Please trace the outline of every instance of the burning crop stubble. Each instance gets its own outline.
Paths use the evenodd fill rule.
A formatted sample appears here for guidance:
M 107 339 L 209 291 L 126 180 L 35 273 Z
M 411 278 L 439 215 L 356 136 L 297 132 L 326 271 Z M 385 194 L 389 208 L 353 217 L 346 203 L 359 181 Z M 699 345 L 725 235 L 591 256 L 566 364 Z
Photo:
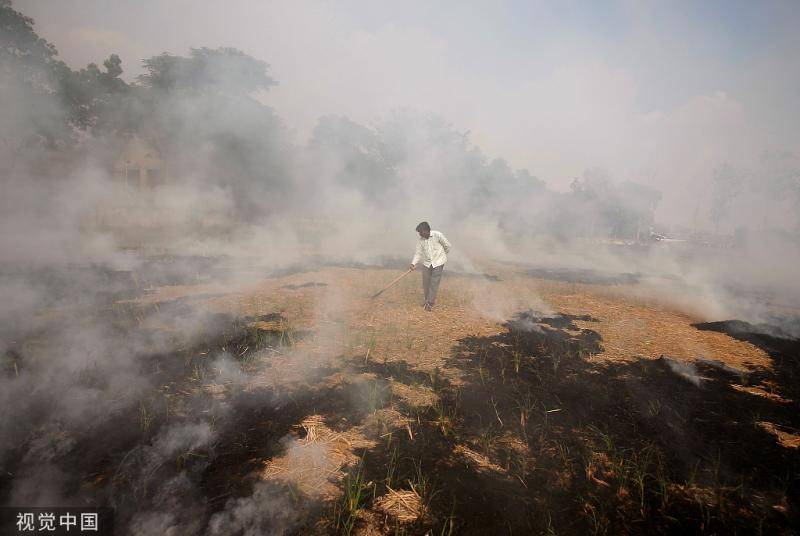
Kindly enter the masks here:
M 783 407 L 793 407 L 799 296 L 793 267 L 800 261 L 795 213 L 783 210 L 796 194 L 796 157 L 752 156 L 747 173 L 721 165 L 708 175 L 715 191 L 704 230 L 656 218 L 660 194 L 654 186 L 616 180 L 592 165 L 566 192 L 481 151 L 466 133 L 434 113 L 383 110 L 368 127 L 339 115 L 324 115 L 303 143 L 290 135 L 294 127 L 267 103 L 282 72 L 234 48 L 192 49 L 184 56 L 151 56 L 137 81 L 124 80 L 118 56 L 78 71 L 67 67 L 9 2 L 0 0 L 4 33 L 0 71 L 3 106 L 0 218 L 0 403 L 0 503 L 22 505 L 95 503 L 115 505 L 121 529 L 132 534 L 218 534 L 405 527 L 411 532 L 496 527 L 609 531 L 680 526 L 684 528 L 785 527 L 795 522 L 796 479 L 780 476 L 796 468 L 797 456 L 779 446 L 791 441 L 798 424 Z M 415 306 L 418 283 L 409 278 L 375 303 L 365 301 L 413 247 L 412 225 L 432 214 L 453 243 L 437 316 L 424 316 Z M 739 434 L 772 455 L 775 464 L 752 465 L 725 446 L 714 453 L 701 440 L 726 442 Z M 323 483 L 344 497 L 313 497 L 299 468 L 310 461 L 330 471 Z M 325 442 L 313 446 L 297 427 L 312 415 Z M 280 459 L 291 465 L 283 482 L 262 478 Z M 714 425 L 668 392 L 671 388 L 716 417 Z M 511 496 L 519 510 L 504 518 L 498 507 Z M 719 405 L 753 416 L 753 430 Z M 701 322 L 742 319 L 742 330 Z M 580 502 L 582 513 L 565 520 L 557 513 Z M 709 365 L 718 360 L 740 372 Z M 615 402 L 607 384 L 620 388 Z

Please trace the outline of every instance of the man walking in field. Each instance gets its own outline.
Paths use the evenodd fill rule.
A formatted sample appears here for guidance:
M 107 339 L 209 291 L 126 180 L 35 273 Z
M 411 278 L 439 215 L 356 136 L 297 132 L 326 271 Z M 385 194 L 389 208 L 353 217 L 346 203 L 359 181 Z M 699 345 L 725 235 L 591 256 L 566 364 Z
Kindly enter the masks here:
M 418 263 L 422 260 L 422 277 L 425 302 L 423 308 L 429 312 L 434 306 L 445 263 L 447 259 L 446 255 L 452 246 L 441 232 L 432 230 L 428 222 L 423 221 L 416 228 L 420 238 L 417 243 L 415 252 L 410 266 L 410 270 L 415 270 Z

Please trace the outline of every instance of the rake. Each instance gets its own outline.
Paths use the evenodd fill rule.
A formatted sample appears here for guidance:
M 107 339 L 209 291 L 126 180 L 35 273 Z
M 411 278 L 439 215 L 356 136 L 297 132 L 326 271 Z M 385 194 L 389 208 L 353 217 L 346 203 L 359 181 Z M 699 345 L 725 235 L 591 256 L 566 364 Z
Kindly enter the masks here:
M 375 294 L 371 296 L 371 299 L 375 299 L 398 282 L 401 279 L 410 273 L 413 269 L 409 269 L 396 278 L 390 283 L 385 287 L 379 291 Z

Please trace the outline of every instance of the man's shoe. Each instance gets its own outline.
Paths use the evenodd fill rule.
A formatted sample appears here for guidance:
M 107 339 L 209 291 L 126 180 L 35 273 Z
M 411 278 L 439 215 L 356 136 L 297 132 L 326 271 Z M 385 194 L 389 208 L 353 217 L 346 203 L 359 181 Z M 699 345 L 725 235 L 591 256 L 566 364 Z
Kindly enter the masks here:
M 423 309 L 426 311 L 431 311 L 432 309 L 432 305 L 426 302 L 423 306 Z

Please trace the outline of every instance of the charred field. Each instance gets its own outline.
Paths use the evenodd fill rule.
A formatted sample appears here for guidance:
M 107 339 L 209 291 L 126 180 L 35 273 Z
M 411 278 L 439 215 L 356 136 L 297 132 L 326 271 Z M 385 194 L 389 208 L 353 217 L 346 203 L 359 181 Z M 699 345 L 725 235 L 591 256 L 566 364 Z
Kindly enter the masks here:
M 88 301 L 62 292 L 21 331 L 6 325 L 2 361 L 4 396 L 25 400 L 4 422 L 0 503 L 113 506 L 116 534 L 545 534 L 792 533 L 797 529 L 800 462 L 797 377 L 800 340 L 742 321 L 707 322 L 626 292 L 638 282 L 630 277 L 577 275 L 490 266 L 485 274 L 447 273 L 435 313 L 421 311 L 417 279 L 408 278 L 378 301 L 368 296 L 392 278 L 391 266 L 325 265 L 267 274 L 243 286 L 213 278 L 218 262 L 206 262 L 188 278 L 177 260 L 158 259 L 136 272 L 91 272 L 109 291 Z M 482 310 L 484 295 L 516 297 L 501 319 Z M 54 349 L 70 357 L 51 361 Z
M 799 534 L 800 530 L 800 141 L 798 37 L 800 2 L 705 2 L 698 6 L 650 2 L 403 2 L 401 6 L 375 2 L 182 2 L 82 1 L 0 0 L 0 484 L 0 536 L 29 533 L 152 536 L 575 534 Z

